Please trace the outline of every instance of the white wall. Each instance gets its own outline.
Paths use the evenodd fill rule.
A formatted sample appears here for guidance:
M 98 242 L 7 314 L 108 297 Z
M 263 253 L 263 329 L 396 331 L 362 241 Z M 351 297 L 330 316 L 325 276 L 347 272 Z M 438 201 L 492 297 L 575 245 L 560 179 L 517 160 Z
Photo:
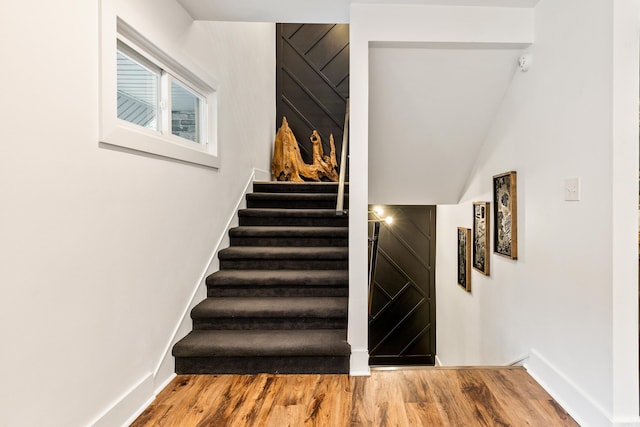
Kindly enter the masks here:
M 2 5 L 0 15 L 0 50 L 3 54 L 0 111 L 0 260 L 0 336 L 3 341 L 0 362 L 4 368 L 0 396 L 0 426 L 46 426 L 119 425 L 138 410 L 172 374 L 163 360 L 175 332 L 205 270 L 254 168 L 268 170 L 275 125 L 275 53 L 273 24 L 195 23 L 173 0 L 151 0 L 113 4 L 128 22 L 177 60 L 206 71 L 219 82 L 219 154 L 222 162 L 219 170 L 134 153 L 107 149 L 98 145 L 98 61 L 99 1 L 68 0 L 56 3 L 30 0 Z
M 502 364 L 529 355 L 526 367 L 582 425 L 638 425 L 637 247 L 635 242 L 638 154 L 637 98 L 638 86 L 639 3 L 623 2 L 568 0 L 563 1 L 541 0 L 535 10 L 535 42 L 530 50 L 534 62 L 527 74 L 517 72 L 459 204 L 438 208 L 437 295 L 437 353 L 443 364 Z M 490 278 L 473 271 L 471 295 L 456 286 L 455 266 L 456 226 L 471 226 L 471 201 L 491 201 L 491 176 L 511 170 L 518 171 L 519 259 L 515 261 L 492 255 Z M 581 177 L 582 197 L 580 202 L 564 202 L 563 186 L 565 177 Z

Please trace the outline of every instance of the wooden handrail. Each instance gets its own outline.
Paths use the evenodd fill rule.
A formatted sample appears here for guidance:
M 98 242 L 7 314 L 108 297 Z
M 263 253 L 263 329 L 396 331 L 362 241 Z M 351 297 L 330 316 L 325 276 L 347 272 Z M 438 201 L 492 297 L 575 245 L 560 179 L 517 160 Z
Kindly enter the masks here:
M 345 119 L 341 151 L 341 156 L 339 178 L 338 191 L 336 207 L 336 215 L 345 215 L 344 204 L 344 194 L 346 174 L 347 153 L 349 122 L 349 99 L 347 98 L 345 114 Z

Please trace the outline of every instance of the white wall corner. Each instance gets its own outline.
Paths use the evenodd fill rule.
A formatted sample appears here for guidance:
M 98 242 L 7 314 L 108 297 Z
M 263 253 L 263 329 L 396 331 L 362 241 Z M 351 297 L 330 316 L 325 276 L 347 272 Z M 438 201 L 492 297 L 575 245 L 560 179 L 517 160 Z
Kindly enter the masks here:
M 89 424 L 93 427 L 129 426 L 155 398 L 153 387 L 153 377 L 151 372 L 132 387 L 113 403 L 94 421 Z
M 512 359 L 503 365 L 504 366 L 524 366 L 529 358 L 529 354 L 522 354 L 516 358 Z
M 367 349 L 352 349 L 351 353 L 350 362 L 350 376 L 371 376 L 371 371 L 369 365 L 369 354 Z
M 610 426 L 617 425 L 601 406 L 596 403 L 587 393 L 578 386 L 561 371 L 553 365 L 535 350 L 531 349 L 529 359 L 525 362 L 524 366 L 527 371 L 580 425 L 585 427 L 594 426 Z

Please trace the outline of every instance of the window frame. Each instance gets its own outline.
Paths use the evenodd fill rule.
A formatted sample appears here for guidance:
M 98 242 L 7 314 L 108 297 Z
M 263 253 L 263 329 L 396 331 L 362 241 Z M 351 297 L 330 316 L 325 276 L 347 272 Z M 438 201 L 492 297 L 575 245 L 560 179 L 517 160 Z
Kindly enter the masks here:
M 115 17 L 115 25 L 110 26 L 103 17 L 102 27 L 101 51 L 100 136 L 100 147 L 104 144 L 147 153 L 214 168 L 219 168 L 220 162 L 217 152 L 217 94 L 215 81 L 209 76 L 202 78 L 196 74 L 168 55 L 119 17 Z M 159 92 L 167 96 L 158 104 L 158 130 L 149 129 L 117 117 L 117 54 L 118 50 L 147 66 L 160 70 Z M 198 143 L 172 134 L 171 123 L 170 89 L 172 80 L 194 93 L 200 100 L 199 124 L 202 141 Z M 114 31 L 104 31 L 110 27 Z
M 162 96 L 161 91 L 161 81 L 163 70 L 155 64 L 147 60 L 131 48 L 118 40 L 117 45 L 117 53 L 122 55 L 142 68 L 146 70 L 156 78 L 156 102 L 155 107 L 156 121 L 155 128 L 143 126 L 144 128 L 156 131 L 161 132 L 163 119 L 161 109 Z M 117 85 L 116 90 L 116 94 L 119 95 L 119 90 Z M 117 75 L 117 83 L 119 83 L 119 76 Z

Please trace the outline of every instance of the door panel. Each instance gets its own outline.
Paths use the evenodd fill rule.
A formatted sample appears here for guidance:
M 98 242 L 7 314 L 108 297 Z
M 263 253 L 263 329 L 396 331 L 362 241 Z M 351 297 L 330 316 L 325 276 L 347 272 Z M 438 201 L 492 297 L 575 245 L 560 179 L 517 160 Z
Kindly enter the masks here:
M 433 365 L 435 360 L 435 206 L 384 206 L 384 216 L 391 215 L 394 219 L 392 225 L 381 224 L 376 268 L 374 272 L 371 311 L 369 319 L 369 349 L 371 365 L 407 365 L 416 364 Z

